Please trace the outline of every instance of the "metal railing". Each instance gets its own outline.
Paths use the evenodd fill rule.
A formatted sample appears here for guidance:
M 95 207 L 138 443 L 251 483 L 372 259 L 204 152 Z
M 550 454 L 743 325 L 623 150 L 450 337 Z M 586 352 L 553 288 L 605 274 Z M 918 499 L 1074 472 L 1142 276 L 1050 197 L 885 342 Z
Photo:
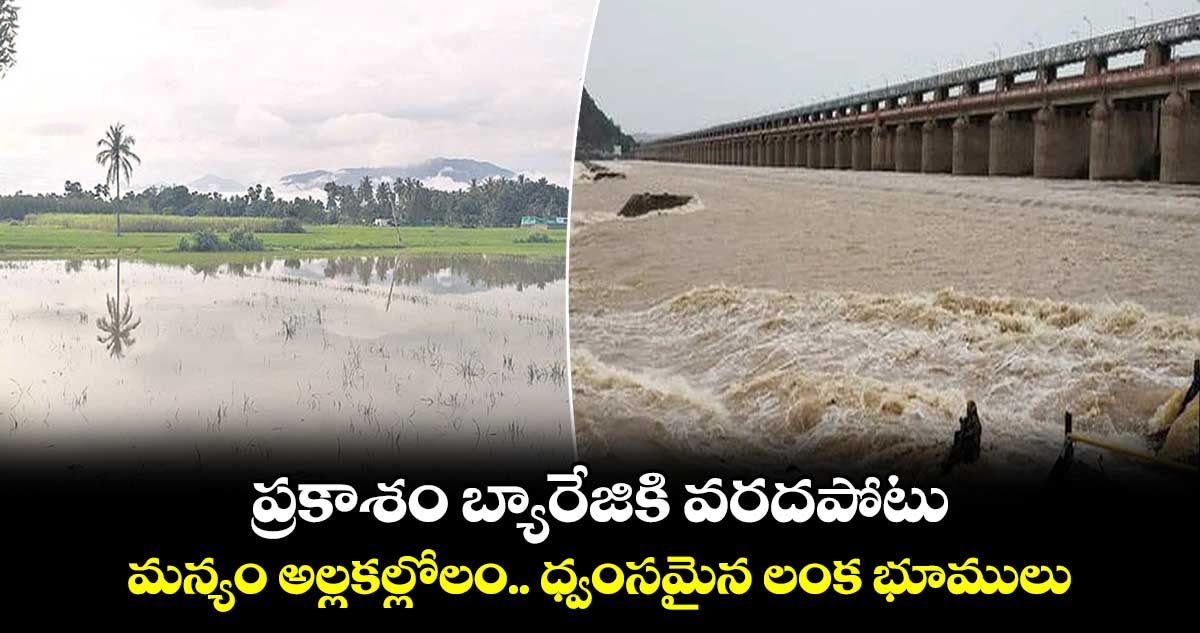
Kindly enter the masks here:
M 765 115 L 745 119 L 659 139 L 647 144 L 647 147 L 694 139 L 713 134 L 723 133 L 772 121 L 836 111 L 932 91 L 939 89 L 995 79 L 1003 75 L 1016 75 L 1050 66 L 1054 67 L 1084 61 L 1090 56 L 1107 57 L 1143 50 L 1155 43 L 1169 46 L 1200 39 L 1200 13 L 1133 28 L 959 69 L 878 89 Z

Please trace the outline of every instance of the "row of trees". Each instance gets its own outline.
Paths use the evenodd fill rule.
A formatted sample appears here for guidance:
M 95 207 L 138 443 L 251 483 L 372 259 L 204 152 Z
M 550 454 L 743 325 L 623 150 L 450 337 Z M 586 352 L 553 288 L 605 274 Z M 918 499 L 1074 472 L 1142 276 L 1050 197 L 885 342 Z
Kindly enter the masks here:
M 22 219 L 27 215 L 45 213 L 60 213 L 107 214 L 119 211 L 123 213 L 196 216 L 239 217 L 245 216 L 291 218 L 310 223 L 324 223 L 330 220 L 322 202 L 311 198 L 288 200 L 277 198 L 269 187 L 258 185 L 249 189 L 245 195 L 224 196 L 220 194 L 193 191 L 185 186 L 151 187 L 138 192 L 126 192 L 119 202 L 110 197 L 111 186 L 104 182 L 86 190 L 79 181 L 65 181 L 63 193 L 30 195 L 21 193 L 0 197 L 0 220 Z
M 411 178 L 374 181 L 367 176 L 356 186 L 327 183 L 324 188 L 327 196 L 326 208 L 334 222 L 365 223 L 380 219 L 395 219 L 403 224 L 426 225 L 484 226 L 516 226 L 523 215 L 562 216 L 567 213 L 568 189 L 549 183 L 544 177 L 535 181 L 520 175 L 513 179 L 488 179 L 482 182 L 472 180 L 465 190 L 447 192 L 428 188 L 419 180 Z
M 393 219 L 406 225 L 517 226 L 524 215 L 561 216 L 567 213 L 568 191 L 543 179 L 532 180 L 519 176 L 515 179 L 490 179 L 459 191 L 447 192 L 428 188 L 419 180 L 406 178 L 374 182 L 367 177 L 356 186 L 327 183 L 325 202 L 307 196 L 290 200 L 277 197 L 271 188 L 260 184 L 249 188 L 246 193 L 229 196 L 190 190 L 187 186 L 151 187 L 135 192 L 125 192 L 119 202 L 112 195 L 117 179 L 86 188 L 78 181 L 66 180 L 62 194 L 14 195 L 0 196 L 0 220 L 23 219 L 26 215 L 44 213 L 110 213 L 159 214 L 191 216 L 293 218 L 304 223 L 366 224 L 376 219 Z

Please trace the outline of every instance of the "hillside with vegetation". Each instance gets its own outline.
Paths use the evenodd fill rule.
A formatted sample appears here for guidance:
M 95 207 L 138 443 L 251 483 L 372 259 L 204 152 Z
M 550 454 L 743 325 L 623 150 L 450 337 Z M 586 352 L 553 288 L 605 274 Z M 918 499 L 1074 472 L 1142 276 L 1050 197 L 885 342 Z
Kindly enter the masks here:
M 616 153 L 614 148 L 620 146 L 622 154 L 629 154 L 636 144 L 633 138 L 622 131 L 621 127 L 602 111 L 585 88 L 582 93 L 576 144 L 576 160 L 611 158 Z

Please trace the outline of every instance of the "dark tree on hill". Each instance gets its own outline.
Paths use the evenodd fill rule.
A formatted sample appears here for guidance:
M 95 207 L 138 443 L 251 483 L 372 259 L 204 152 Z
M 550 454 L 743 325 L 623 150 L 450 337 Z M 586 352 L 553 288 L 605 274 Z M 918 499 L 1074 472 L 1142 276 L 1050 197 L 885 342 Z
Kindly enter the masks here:
M 619 146 L 624 155 L 632 151 L 636 144 L 633 138 L 627 134 L 600 109 L 585 88 L 582 93 L 576 144 L 576 159 L 603 158 L 614 155 L 614 148 Z
M 377 207 L 375 216 L 374 217 L 378 219 L 394 219 L 395 215 L 395 194 L 390 183 L 387 179 L 383 179 L 376 188 L 375 198 Z
M 324 190 L 327 196 L 326 209 L 332 213 L 337 211 L 337 206 L 338 186 L 333 182 L 329 182 L 324 186 Z
M 375 195 L 373 182 L 369 176 L 364 176 L 360 182 L 357 192 L 358 210 L 358 216 L 360 220 L 367 220 L 372 218 L 371 210 L 373 210 L 375 205 Z

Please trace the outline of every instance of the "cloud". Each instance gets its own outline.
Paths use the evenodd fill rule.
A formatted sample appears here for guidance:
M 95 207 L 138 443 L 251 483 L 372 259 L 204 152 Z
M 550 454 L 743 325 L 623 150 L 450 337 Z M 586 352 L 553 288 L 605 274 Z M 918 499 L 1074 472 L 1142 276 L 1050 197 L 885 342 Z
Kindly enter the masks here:
M 443 191 L 458 191 L 463 190 L 469 187 L 469 183 L 464 183 L 456 181 L 445 175 L 439 175 L 433 177 L 422 179 L 422 184 L 428 188 Z
M 72 136 L 82 134 L 85 130 L 84 126 L 80 123 L 76 121 L 46 121 L 28 126 L 28 132 L 33 135 L 42 136 Z
M 286 0 L 197 0 L 198 4 L 204 7 L 209 7 L 219 9 L 242 9 L 246 8 L 257 9 L 262 9 L 277 8 L 285 6 Z
M 233 130 L 241 140 L 253 142 L 264 142 L 286 138 L 292 128 L 286 120 L 256 105 L 244 105 L 239 107 L 234 117 Z
M 329 145 L 356 145 L 370 142 L 379 138 L 388 132 L 393 120 L 383 115 L 376 113 L 357 113 L 334 117 L 323 122 L 317 127 L 316 137 L 319 142 Z

